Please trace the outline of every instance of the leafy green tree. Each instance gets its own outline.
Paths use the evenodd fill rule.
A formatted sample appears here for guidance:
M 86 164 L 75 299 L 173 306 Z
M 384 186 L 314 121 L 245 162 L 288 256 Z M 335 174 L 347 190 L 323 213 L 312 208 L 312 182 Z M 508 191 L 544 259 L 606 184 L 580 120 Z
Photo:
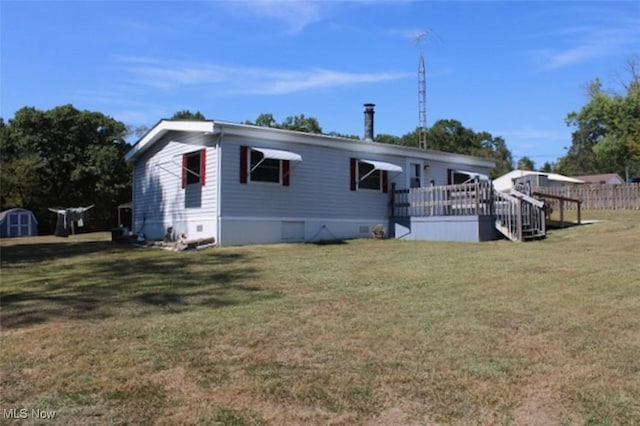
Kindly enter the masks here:
M 490 175 L 491 179 L 496 178 L 512 170 L 513 168 L 513 164 L 512 153 L 508 148 L 505 140 L 501 137 L 495 137 L 487 132 L 481 132 L 479 136 L 481 144 L 481 150 L 475 150 L 474 155 L 481 156 L 485 156 L 494 160 L 497 165 L 491 170 Z
M 629 168 L 632 175 L 640 176 L 640 79 L 637 72 L 638 62 L 632 59 L 629 63 L 630 82 L 625 84 L 622 92 L 614 93 L 604 90 L 601 81 L 597 78 L 588 85 L 587 90 L 589 101 L 580 111 L 568 113 L 566 123 L 576 129 L 572 134 L 572 142 L 565 156 L 560 158 L 556 169 L 561 173 L 571 175 L 614 172 L 624 175 Z
M 280 128 L 291 130 L 304 132 L 311 133 L 322 134 L 322 130 L 319 124 L 317 119 L 313 117 L 307 117 L 303 114 L 296 116 L 289 116 L 280 124 Z
M 313 117 L 307 117 L 303 114 L 294 116 L 289 116 L 283 121 L 279 123 L 276 121 L 272 114 L 268 113 L 263 113 L 258 116 L 255 122 L 253 122 L 248 120 L 243 123 L 265 127 L 269 127 L 297 131 L 310 133 L 323 134 L 322 130 L 317 119 Z
M 272 114 L 260 114 L 256 120 L 255 123 L 246 123 L 249 124 L 254 124 L 263 127 L 278 127 L 278 125 Z
M 170 119 L 177 120 L 196 120 L 205 121 L 206 119 L 204 115 L 199 111 L 195 112 L 196 113 L 189 111 L 191 110 L 182 110 L 173 114 L 172 118 Z
M 511 153 L 502 137 L 495 137 L 488 132 L 476 132 L 469 128 L 464 127 L 460 121 L 451 119 L 437 121 L 427 131 L 427 148 L 435 150 L 490 158 L 496 162 L 496 167 L 490 171 L 490 177 L 494 178 L 513 170 L 513 161 Z M 402 145 L 417 146 L 418 130 L 401 137 Z
M 42 233 L 51 232 L 55 224 L 56 216 L 48 211 L 48 207 L 75 207 L 96 204 L 86 224 L 92 229 L 107 229 L 115 223 L 116 205 L 130 199 L 131 168 L 123 159 L 130 146 L 125 140 L 127 129 L 124 124 L 98 112 L 81 111 L 68 104 L 45 111 L 26 106 L 16 112 L 14 117 L 5 125 L 0 126 L 0 147 L 2 154 L 2 165 L 0 173 L 2 209 L 20 206 L 36 211 Z
M 522 170 L 532 171 L 535 170 L 535 164 L 533 160 L 526 156 L 522 156 L 519 160 L 517 164 L 517 169 Z
M 503 138 L 493 136 L 487 132 L 475 132 L 471 129 L 465 128 L 459 120 L 438 120 L 427 132 L 428 149 L 490 158 L 496 162 L 496 167 L 489 173 L 494 178 L 510 171 L 513 167 L 512 155 Z M 245 121 L 246 124 L 300 131 L 314 133 L 323 133 L 317 119 L 302 115 L 288 117 L 282 123 L 278 123 L 272 114 L 260 114 L 255 122 Z M 418 135 L 418 129 L 414 130 L 400 137 L 388 134 L 375 134 L 375 142 L 382 143 L 417 147 Z M 324 133 L 324 134 L 355 139 L 361 139 L 355 135 L 344 135 L 334 132 Z
M 539 171 L 542 172 L 549 173 L 553 173 L 555 172 L 556 164 L 552 162 L 546 161 L 540 169 Z
M 42 171 L 42 163 L 38 154 L 30 150 L 18 141 L 14 141 L 11 136 L 12 130 L 0 117 L 0 158 L 2 167 L 0 169 L 0 210 L 15 207 L 24 207 L 28 208 L 34 205 L 34 201 L 40 196 L 43 190 L 40 186 L 38 177 Z
M 401 141 L 399 137 L 388 134 L 379 134 L 375 135 L 375 142 L 382 143 L 399 145 Z
M 135 126 L 127 125 L 126 128 L 126 133 L 128 137 L 133 137 L 131 138 L 139 139 L 145 135 L 150 129 L 149 127 L 145 125 Z

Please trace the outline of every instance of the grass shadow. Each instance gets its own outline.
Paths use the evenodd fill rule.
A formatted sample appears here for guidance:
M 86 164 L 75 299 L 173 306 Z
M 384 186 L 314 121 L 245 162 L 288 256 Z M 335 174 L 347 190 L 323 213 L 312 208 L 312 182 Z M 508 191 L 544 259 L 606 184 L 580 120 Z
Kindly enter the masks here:
M 159 311 L 174 312 L 200 308 L 213 309 L 250 303 L 279 296 L 273 292 L 263 289 L 256 284 L 261 272 L 253 266 L 256 255 L 241 251 L 170 252 L 144 248 L 131 248 L 106 242 L 86 242 L 69 244 L 18 245 L 2 248 L 3 284 L 0 294 L 0 320 L 3 327 L 12 328 L 41 323 L 60 318 L 96 320 L 119 315 L 142 316 Z
M 348 244 L 347 240 L 341 239 L 330 239 L 326 240 L 320 240 L 307 243 L 308 244 L 319 246 L 336 245 L 341 245 Z
M 24 263 L 35 263 L 56 260 L 76 256 L 102 252 L 121 251 L 122 247 L 106 241 L 70 242 L 65 242 L 55 243 L 26 243 L 3 246 L 1 249 L 2 265 L 19 262 Z
M 566 221 L 562 222 L 558 220 L 547 220 L 546 225 L 547 229 L 555 229 L 553 230 L 564 229 L 578 226 L 582 226 L 588 223 L 580 223 L 570 221 Z

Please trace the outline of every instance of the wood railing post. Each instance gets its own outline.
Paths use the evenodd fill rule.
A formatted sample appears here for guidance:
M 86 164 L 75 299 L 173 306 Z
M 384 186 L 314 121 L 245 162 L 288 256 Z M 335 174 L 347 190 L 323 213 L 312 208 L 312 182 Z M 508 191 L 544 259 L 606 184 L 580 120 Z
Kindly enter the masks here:
M 577 206 L 577 220 L 578 224 L 581 224 L 581 201 L 578 201 Z
M 395 205 L 396 183 L 391 183 L 390 199 L 391 209 L 391 217 L 395 217 L 396 210 Z
M 475 183 L 475 215 L 480 215 L 480 211 L 479 194 L 479 181 L 476 180 Z
M 516 226 L 517 239 L 518 241 L 522 241 L 522 201 L 518 199 L 516 206 L 516 222 L 515 226 Z

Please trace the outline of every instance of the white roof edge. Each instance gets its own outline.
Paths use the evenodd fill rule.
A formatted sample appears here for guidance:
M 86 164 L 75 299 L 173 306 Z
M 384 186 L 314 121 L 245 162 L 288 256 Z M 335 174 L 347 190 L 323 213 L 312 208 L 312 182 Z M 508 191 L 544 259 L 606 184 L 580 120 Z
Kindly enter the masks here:
M 499 177 L 493 181 L 494 187 L 498 190 L 503 192 L 509 190 L 512 186 L 513 179 L 520 177 L 531 175 L 542 175 L 547 176 L 548 180 L 552 181 L 579 184 L 583 184 L 584 182 L 580 180 L 555 173 L 521 170 L 513 170 Z
M 161 120 L 151 129 L 137 142 L 134 145 L 125 156 L 125 160 L 129 161 L 134 158 L 137 154 L 142 152 L 152 145 L 157 140 L 169 131 L 197 132 L 208 133 L 213 133 L 215 125 L 214 121 L 170 120 Z
M 434 161 L 439 161 L 467 166 L 474 166 L 490 168 L 495 167 L 496 162 L 492 159 L 468 155 L 420 149 L 421 148 L 375 142 L 363 142 L 362 140 L 328 135 L 310 133 L 245 124 L 217 120 L 199 121 L 177 120 L 162 120 L 139 140 L 125 156 L 125 160 L 129 161 L 152 145 L 168 131 L 189 131 L 214 132 L 214 128 L 225 134 L 247 135 L 253 137 L 263 136 L 266 131 L 277 138 L 268 138 L 280 142 L 293 142 L 328 147 L 332 142 L 336 143 L 335 149 L 346 149 L 357 152 L 364 152 L 371 154 L 393 155 L 417 158 Z M 263 135 L 256 135 L 257 131 Z
M 549 180 L 564 182 L 577 183 L 585 183 L 582 180 L 567 176 L 555 173 L 549 172 L 544 172 L 524 170 L 518 170 L 514 170 L 502 176 L 508 176 L 511 178 L 521 177 L 529 175 L 543 175 L 547 176 Z

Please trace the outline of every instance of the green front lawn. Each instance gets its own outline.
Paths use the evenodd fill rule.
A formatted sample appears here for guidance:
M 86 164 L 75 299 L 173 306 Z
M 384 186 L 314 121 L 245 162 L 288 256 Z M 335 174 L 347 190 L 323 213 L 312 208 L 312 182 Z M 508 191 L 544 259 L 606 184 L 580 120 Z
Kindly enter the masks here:
M 498 424 L 640 424 L 640 211 L 584 213 L 584 219 L 604 218 L 605 222 L 551 231 L 546 240 L 524 243 L 501 241 L 482 243 L 413 242 L 390 240 L 357 240 L 325 245 L 299 244 L 214 249 L 179 253 L 111 244 L 108 234 L 87 234 L 64 239 L 42 237 L 2 241 L 1 298 L 0 408 L 55 410 L 59 424 L 358 424 L 465 423 Z

